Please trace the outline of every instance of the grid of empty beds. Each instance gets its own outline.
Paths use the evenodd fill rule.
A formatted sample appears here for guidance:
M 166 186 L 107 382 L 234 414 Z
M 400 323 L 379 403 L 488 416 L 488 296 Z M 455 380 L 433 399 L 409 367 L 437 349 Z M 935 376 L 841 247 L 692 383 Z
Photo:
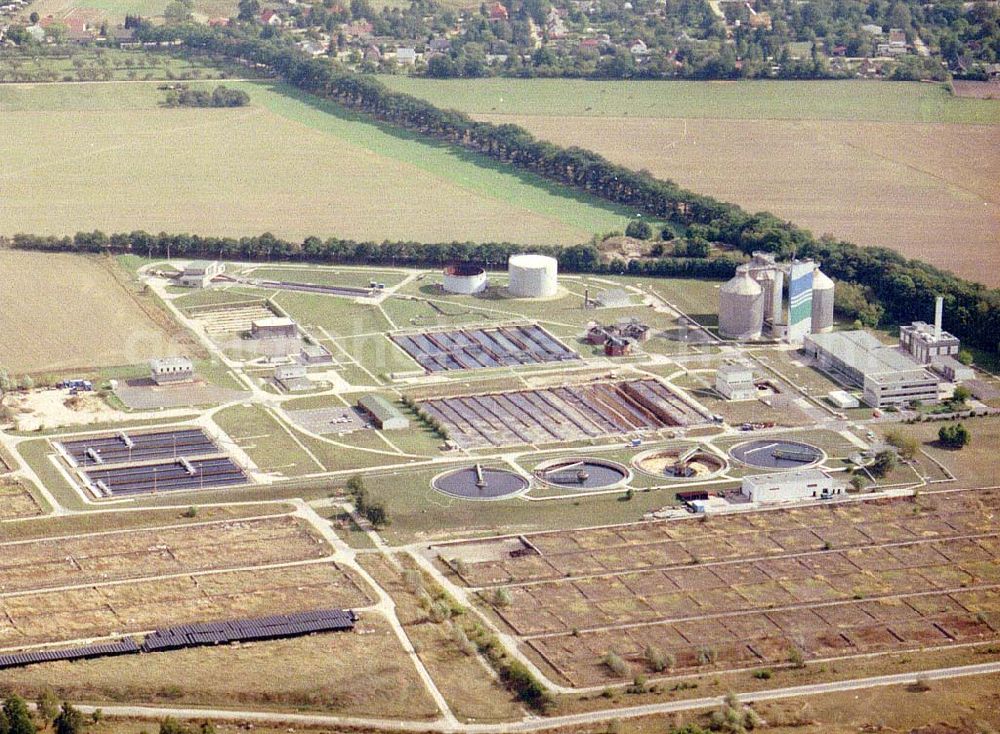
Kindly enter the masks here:
M 445 330 L 411 334 L 391 335 L 392 340 L 397 344 L 428 372 L 505 367 L 580 359 L 578 355 L 537 324 L 482 328 Z
M 113 434 L 101 434 L 57 442 L 55 446 L 70 465 L 78 469 L 83 483 L 95 498 L 140 494 L 154 492 L 203 489 L 244 483 L 248 480 L 242 468 L 222 452 L 214 441 L 200 428 L 180 428 L 135 433 L 124 431 Z
M 652 431 L 671 426 L 684 426 L 703 421 L 709 417 L 708 412 L 689 403 L 654 379 L 621 382 L 600 382 L 543 389 L 432 399 L 419 403 L 420 409 L 446 427 L 452 441 L 465 448 L 550 443 L 637 432 Z
M 289 638 L 318 632 L 345 631 L 353 629 L 358 617 L 353 610 L 322 609 L 298 613 L 185 625 L 153 631 L 140 646 L 130 637 L 115 641 L 75 648 L 34 650 L 4 655 L 0 655 L 0 670 L 47 662 L 81 660 L 132 654 L 158 652 L 210 645 Z

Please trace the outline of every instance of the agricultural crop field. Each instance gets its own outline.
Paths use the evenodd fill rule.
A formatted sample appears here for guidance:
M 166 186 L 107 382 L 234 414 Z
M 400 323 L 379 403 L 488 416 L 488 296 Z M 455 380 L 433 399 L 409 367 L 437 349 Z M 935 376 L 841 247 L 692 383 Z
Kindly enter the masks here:
M 99 25 L 102 19 L 119 25 L 123 22 L 126 14 L 139 15 L 145 18 L 162 20 L 164 11 L 170 0 L 39 0 L 32 4 L 31 10 L 36 11 L 43 17 L 51 14 L 58 20 L 63 22 L 71 16 Z M 194 0 L 193 11 L 194 18 L 204 20 L 216 17 L 228 17 L 236 14 L 236 3 L 231 0 Z
M 697 192 L 735 202 L 752 211 L 767 210 L 820 234 L 829 233 L 859 244 L 885 246 L 991 286 L 1000 285 L 1000 274 L 980 268 L 982 255 L 995 249 L 1000 222 L 1000 196 L 994 182 L 1000 178 L 1000 160 L 981 154 L 1000 145 L 1000 101 L 952 97 L 942 86 L 875 82 L 598 82 L 551 80 L 430 81 L 387 76 L 386 84 L 495 123 L 517 123 L 545 140 L 592 149 L 621 164 L 672 180 Z
M 798 654 L 805 660 L 995 640 L 1000 626 L 1000 597 L 996 590 L 1000 544 L 991 520 L 1000 504 L 1000 492 L 990 490 L 897 500 L 777 511 L 701 521 L 654 523 L 527 536 L 516 558 L 501 542 L 494 557 L 464 559 L 452 565 L 466 584 L 481 589 L 480 597 L 550 672 L 574 686 L 597 685 L 621 676 L 603 662 L 610 651 L 623 658 L 632 671 L 650 673 L 649 648 L 670 657 L 673 671 L 717 671 L 761 665 L 785 665 Z M 442 560 L 461 553 L 461 545 L 434 548 Z M 495 603 L 499 587 L 506 588 L 510 604 Z
M 0 364 L 13 372 L 41 372 L 143 362 L 151 358 L 182 353 L 182 349 L 192 341 L 153 301 L 119 280 L 113 262 L 106 262 L 96 257 L 0 250 L 0 282 L 6 284 L 0 291 Z M 18 288 L 5 287 L 17 282 Z
M 8 520 L 36 516 L 42 514 L 42 510 L 27 488 L 19 482 L 0 477 L 0 520 Z
M 268 83 L 231 83 L 249 93 L 252 105 L 239 109 L 164 109 L 160 105 L 163 95 L 153 84 L 57 85 L 0 87 L 0 110 L 21 135 L 0 145 L 0 156 L 9 163 L 0 188 L 5 204 L 0 217 L 0 232 L 70 233 L 97 228 L 110 232 L 143 229 L 237 236 L 270 232 L 283 237 L 334 236 L 376 240 L 446 241 L 463 240 L 572 244 L 584 241 L 597 232 L 622 227 L 628 213 L 592 199 L 582 198 L 486 161 L 421 142 L 365 122 L 333 105 L 299 95 L 291 89 Z M 61 202 L 59 206 L 38 206 L 40 200 Z M 81 184 L 100 179 L 100 188 Z

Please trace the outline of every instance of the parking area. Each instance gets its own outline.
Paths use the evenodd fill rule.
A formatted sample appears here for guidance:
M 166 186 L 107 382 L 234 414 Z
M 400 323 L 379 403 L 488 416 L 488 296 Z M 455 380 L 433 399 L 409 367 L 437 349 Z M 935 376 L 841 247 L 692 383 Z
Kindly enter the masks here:
M 191 382 L 162 385 L 156 385 L 151 379 L 145 378 L 118 381 L 113 393 L 131 410 L 152 410 L 166 408 L 221 404 L 239 399 L 242 392 L 213 385 L 198 379 Z
M 518 391 L 427 400 L 418 404 L 420 409 L 447 428 L 451 440 L 465 448 L 561 442 L 612 435 L 654 431 L 673 426 L 683 426 L 705 421 L 707 417 L 694 406 L 656 380 L 648 379 L 623 382 L 599 382 L 545 389 Z
M 391 339 L 428 372 L 505 367 L 580 359 L 578 355 L 540 326 L 533 324 L 471 329 L 456 329 L 392 335 Z
M 318 434 L 342 434 L 372 428 L 360 411 L 354 408 L 346 407 L 344 408 L 326 408 L 289 411 L 288 416 L 295 424 L 307 431 Z

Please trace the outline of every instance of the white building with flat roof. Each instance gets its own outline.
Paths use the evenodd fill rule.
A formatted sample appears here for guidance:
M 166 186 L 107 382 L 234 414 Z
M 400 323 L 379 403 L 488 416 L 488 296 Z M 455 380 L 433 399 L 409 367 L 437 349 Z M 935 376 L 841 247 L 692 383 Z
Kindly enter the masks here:
M 194 377 L 193 365 L 190 359 L 186 357 L 167 357 L 151 360 L 149 364 L 152 380 L 159 385 L 191 381 Z
M 845 494 L 845 486 L 836 481 L 824 470 L 813 469 L 747 476 L 742 479 L 741 494 L 747 497 L 750 502 L 763 504 L 779 502 L 786 502 L 813 499 L 827 499 Z
M 863 388 L 863 399 L 866 404 L 877 408 L 908 403 L 917 400 L 930 403 L 939 400 L 940 380 L 901 349 L 885 345 L 867 331 L 855 330 L 805 336 L 802 350 L 815 359 L 819 367 Z
M 202 288 L 207 287 L 215 276 L 221 274 L 225 271 L 225 267 L 224 263 L 217 261 L 196 260 L 188 263 L 184 268 L 178 280 L 180 286 Z
M 935 321 L 933 325 L 920 321 L 915 321 L 910 326 L 901 326 L 899 341 L 900 347 L 911 355 L 920 364 L 930 364 L 939 358 L 958 355 L 960 347 L 960 339 L 942 329 L 943 309 L 943 298 L 938 296 L 935 303 Z
M 751 367 L 746 363 L 734 361 L 729 361 L 717 368 L 715 386 L 717 391 L 728 400 L 738 401 L 755 399 L 757 395 L 753 379 L 753 372 Z

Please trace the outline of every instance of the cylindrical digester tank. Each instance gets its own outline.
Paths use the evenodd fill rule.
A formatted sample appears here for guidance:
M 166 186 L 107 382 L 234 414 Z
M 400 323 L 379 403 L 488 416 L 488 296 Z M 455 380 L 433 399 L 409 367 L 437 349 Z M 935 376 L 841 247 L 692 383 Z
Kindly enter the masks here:
M 812 333 L 824 333 L 832 331 L 834 323 L 834 305 L 835 283 L 818 268 L 813 272 L 811 326 Z
M 763 288 L 751 277 L 749 266 L 742 265 L 737 268 L 736 275 L 721 287 L 720 295 L 719 330 L 722 337 L 735 339 L 754 339 L 760 337 L 763 324 L 764 300 Z
M 508 264 L 509 284 L 508 289 L 510 294 L 516 297 L 538 298 L 554 296 L 557 292 L 557 262 L 555 258 L 536 254 L 521 254 L 510 257 Z
M 443 276 L 443 287 L 446 292 L 467 295 L 478 293 L 485 289 L 487 285 L 486 271 L 481 267 L 470 263 L 460 263 L 445 268 Z

